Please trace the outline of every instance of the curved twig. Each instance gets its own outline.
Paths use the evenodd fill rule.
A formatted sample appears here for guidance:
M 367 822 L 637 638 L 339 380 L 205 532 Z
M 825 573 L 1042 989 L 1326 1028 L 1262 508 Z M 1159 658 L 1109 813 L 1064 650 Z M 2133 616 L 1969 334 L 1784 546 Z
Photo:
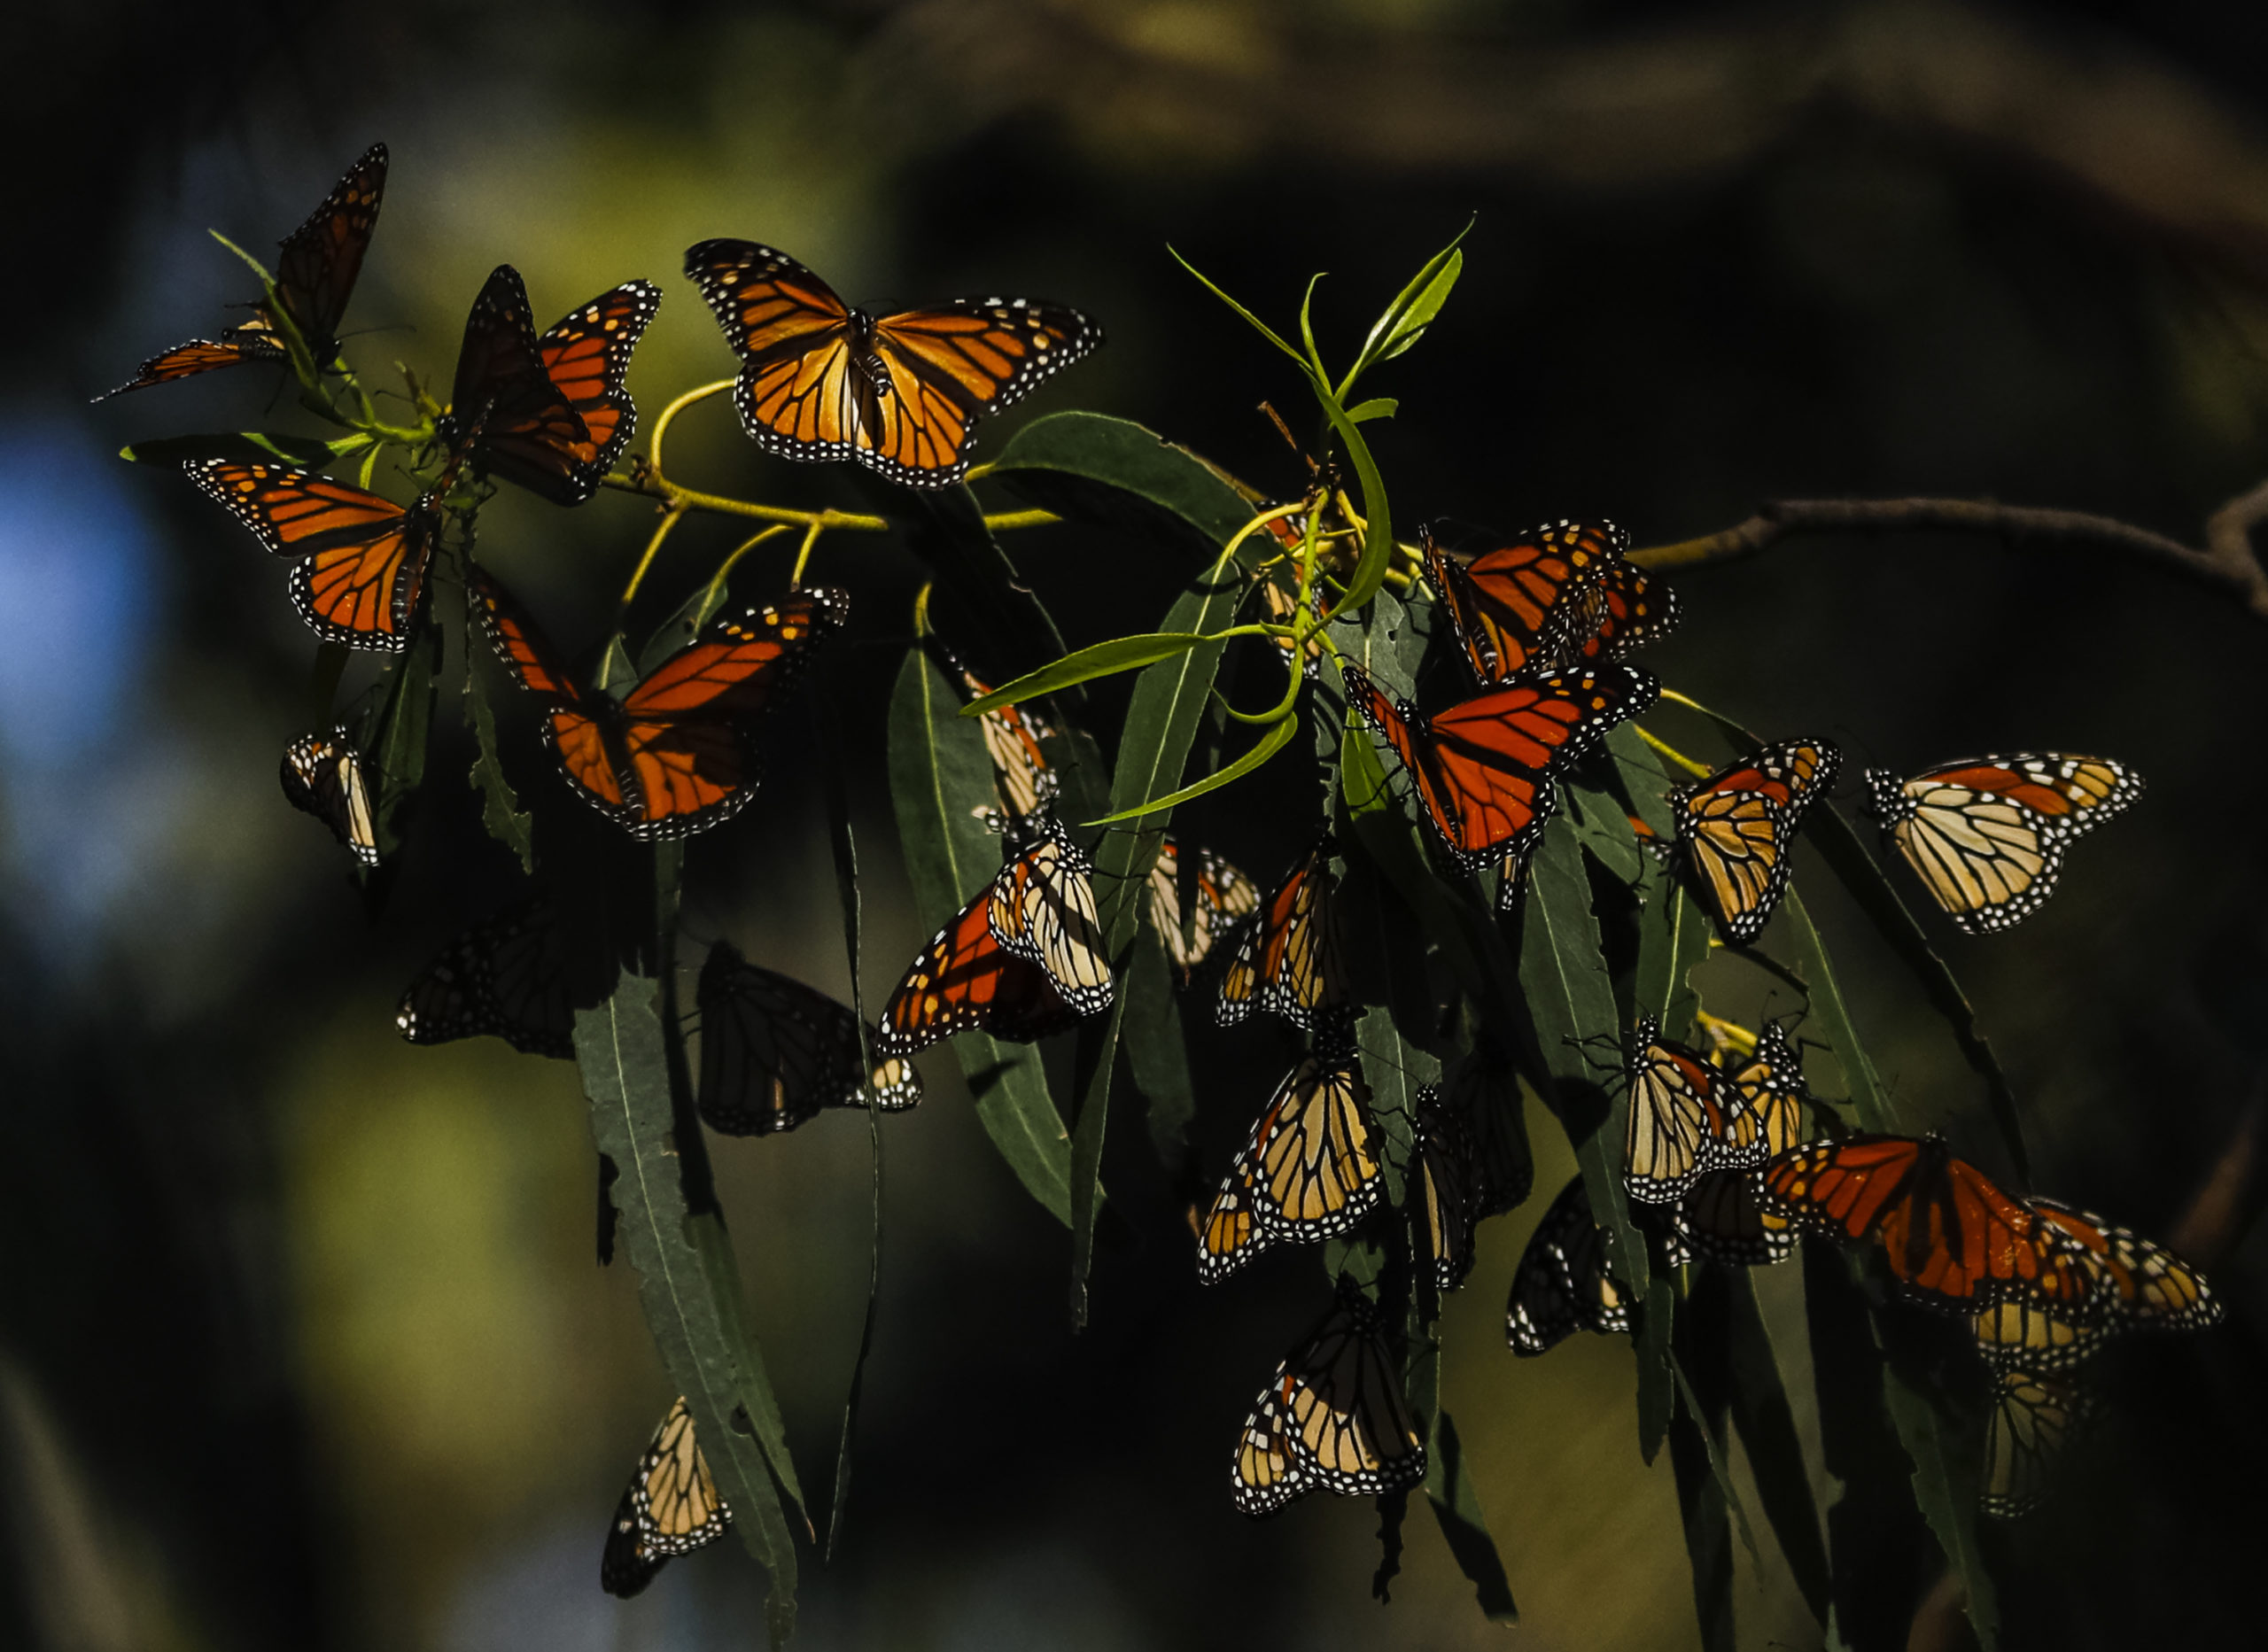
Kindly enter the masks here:
M 1935 499 L 1778 500 L 1767 502 L 1748 520 L 1711 535 L 1632 552 L 1632 560 L 1654 570 L 1700 567 L 1755 555 L 1790 534 L 1940 530 L 1993 533 L 2014 544 L 2042 539 L 2122 547 L 2225 593 L 2256 617 L 2268 622 L 2268 570 L 2251 549 L 2250 531 L 2268 516 L 2268 481 L 2225 504 L 2207 519 L 2202 549 L 2135 524 L 2080 511 L 2008 506 L 1987 500 Z

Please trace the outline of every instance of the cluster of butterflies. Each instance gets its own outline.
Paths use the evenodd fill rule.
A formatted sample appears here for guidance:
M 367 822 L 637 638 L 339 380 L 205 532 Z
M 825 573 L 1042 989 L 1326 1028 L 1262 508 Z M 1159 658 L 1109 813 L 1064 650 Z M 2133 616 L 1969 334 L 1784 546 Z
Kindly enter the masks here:
M 408 507 L 298 465 L 215 459 L 188 461 L 186 474 L 291 567 L 288 591 L 303 620 L 325 641 L 381 653 L 404 651 L 419 627 L 447 511 L 462 477 L 506 480 L 566 507 L 589 500 L 628 448 L 637 422 L 625 384 L 633 350 L 660 306 L 661 290 L 642 280 L 612 288 L 538 335 L 520 275 L 501 265 L 480 291 L 466 324 L 447 409 L 433 423 L 433 479 Z M 690 248 L 685 265 L 741 363 L 734 397 L 746 431 L 764 452 L 805 461 L 853 461 L 910 487 L 943 487 L 965 476 L 974 426 L 1101 343 L 1100 327 L 1068 306 L 995 296 L 879 315 L 852 306 L 793 258 L 752 242 L 718 238 Z M 719 624 L 619 697 L 578 690 L 493 580 L 475 579 L 475 604 L 518 680 L 549 702 L 545 734 L 572 789 L 641 839 L 676 838 L 720 823 L 745 803 L 754 772 L 745 739 L 750 703 L 772 697 L 776 655 L 841 619 L 840 605 L 798 637 L 790 616 L 773 610 Z M 296 337 L 320 373 L 341 372 L 339 330 L 377 222 L 387 176 L 387 151 L 371 146 L 282 246 L 272 285 L 241 324 L 151 357 L 114 395 L 235 365 L 287 362 Z M 283 765 L 286 796 L 323 820 L 365 865 L 377 859 L 364 756 L 341 727 L 294 740 Z M 743 646 L 751 634 L 781 642 L 781 649 Z

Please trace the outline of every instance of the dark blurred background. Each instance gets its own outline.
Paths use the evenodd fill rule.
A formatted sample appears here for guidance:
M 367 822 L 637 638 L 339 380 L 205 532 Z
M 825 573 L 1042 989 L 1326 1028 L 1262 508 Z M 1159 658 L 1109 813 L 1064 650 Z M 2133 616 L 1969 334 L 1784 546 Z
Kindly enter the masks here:
M 1441 324 L 1371 391 L 1402 412 L 1373 427 L 1398 508 L 1515 527 L 1544 516 L 1607 514 L 1658 545 L 1729 525 L 1763 498 L 1987 495 L 2117 515 L 2197 542 L 2205 515 L 2268 473 L 2268 12 L 2194 1 L 2038 9 L 1904 3 L 1831 6 L 1587 4 L 1586 0 L 874 0 L 807 6 L 152 4 L 42 7 L 12 24 L 10 368 L 0 391 L 0 1644 L 120 1648 L 435 1648 L 437 1652 L 745 1647 L 759 1633 L 760 1579 L 736 1544 L 672 1566 L 645 1598 L 601 1595 L 596 1554 L 624 1476 L 668 1399 L 625 1268 L 593 1268 L 588 1132 L 573 1071 L 487 1043 L 412 1050 L 394 1035 L 394 997 L 466 912 L 502 897 L 508 863 L 479 841 L 446 700 L 436 802 L 383 922 L 370 925 L 322 833 L 284 805 L 273 779 L 307 711 L 307 639 L 276 570 L 190 489 L 112 457 L 122 441 L 195 430 L 302 426 L 249 373 L 89 407 L 143 357 L 221 321 L 242 271 L 207 226 L 263 254 L 375 137 L 393 169 L 349 348 L 372 383 L 393 358 L 447 372 L 465 306 L 508 259 L 526 275 L 540 320 L 633 275 L 669 293 L 631 385 L 649 416 L 668 396 L 729 369 L 680 249 L 712 234 L 779 244 L 857 299 L 1002 290 L 1075 302 L 1107 320 L 1110 346 L 1042 393 L 1138 420 L 1287 493 L 1301 480 L 1259 399 L 1294 405 L 1297 384 L 1169 260 L 1167 243 L 1278 318 L 1315 269 L 1326 345 L 1343 359 L 1369 315 L 1472 213 L 1467 275 Z M 1993 747 L 2098 749 L 2148 775 L 2130 818 L 2078 849 L 2065 891 L 2021 932 L 1969 942 L 1933 923 L 2025 1105 L 2040 1188 L 2163 1235 L 2179 1222 L 2237 1128 L 2268 1003 L 2263 626 L 2203 587 L 2109 551 L 1941 536 L 1796 541 L 1681 582 L 1682 631 L 1650 660 L 1672 684 L 1768 732 L 1823 732 L 1853 760 L 1905 768 Z M 804 1643 L 815 1648 L 1479 1646 L 1483 1625 L 1428 1521 L 1387 1609 L 1371 1602 L 1369 1508 L 1322 1498 L 1255 1526 L 1224 1495 L 1229 1447 L 1252 1394 L 1324 1285 L 1310 1254 L 1280 1255 L 1211 1293 L 1188 1268 L 1178 1213 L 1130 1150 L 1093 1325 L 1065 1330 L 1062 1231 L 1017 1191 L 946 1062 L 919 1113 L 891 1121 L 888 1274 L 843 1553 L 806 1573 Z M 2121 1403 L 2059 1512 L 2004 1541 L 2012 1644 L 2166 1645 L 2256 1634 L 2244 1592 L 2262 1537 L 2258 1242 L 2215 1259 L 2232 1323 L 2209 1338 L 2134 1349 L 2109 1375 Z M 1482 1260 L 1448 1311 L 1446 1385 L 1534 1647 L 1681 1648 L 1697 1640 L 1666 1463 L 1642 1465 L 1620 1342 L 1588 1338 L 1517 1363 L 1502 1343 L 1503 1290 L 1542 1198 L 1484 1230 Z M 866 1279 L 866 1142 L 855 1120 L 717 1148 L 739 1246 L 806 1484 L 828 1479 Z M 692 932 L 846 987 L 816 804 L 781 781 L 696 847 Z M 651 521 L 637 500 L 559 511 L 509 490 L 482 517 L 483 549 L 578 643 L 597 632 Z M 1861 1026 L 1904 1105 L 1925 1119 L 1973 1108 L 1977 1090 L 1939 1024 L 1817 875 Z M 1179 566 L 1069 528 L 1011 547 L 1076 642 L 1161 613 Z M 873 647 L 844 716 L 877 742 L 918 566 L 897 542 L 830 540 L 821 570 L 858 591 Z M 717 404 L 688 415 L 673 474 L 781 502 L 858 502 L 863 483 L 759 461 Z M 1213 1175 L 1286 1050 L 1254 1033 L 1197 1035 Z M 866 774 L 867 989 L 879 994 L 921 933 Z M 1771 1547 L 1739 1564 L 1741 1645 L 1817 1646 Z M 1183 823 L 1266 880 L 1293 851 L 1282 823 L 1215 799 Z M 650 587 L 656 619 L 732 543 L 729 524 L 680 532 Z M 1547 1197 L 1570 1172 L 1557 1130 L 1532 1120 Z

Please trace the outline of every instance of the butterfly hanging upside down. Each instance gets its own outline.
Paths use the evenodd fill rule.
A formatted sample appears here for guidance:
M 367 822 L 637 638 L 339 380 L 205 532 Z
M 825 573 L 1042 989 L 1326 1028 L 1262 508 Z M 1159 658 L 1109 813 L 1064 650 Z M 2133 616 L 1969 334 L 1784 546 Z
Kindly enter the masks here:
M 716 314 L 742 366 L 734 398 L 748 436 L 766 454 L 803 461 L 854 461 L 895 481 L 918 488 L 950 485 L 966 475 L 973 424 L 1006 407 L 1102 342 L 1100 325 L 1069 307 L 1021 299 L 959 299 L 928 309 L 876 315 L 848 306 L 820 277 L 786 254 L 753 242 L 712 238 L 687 250 L 685 268 Z

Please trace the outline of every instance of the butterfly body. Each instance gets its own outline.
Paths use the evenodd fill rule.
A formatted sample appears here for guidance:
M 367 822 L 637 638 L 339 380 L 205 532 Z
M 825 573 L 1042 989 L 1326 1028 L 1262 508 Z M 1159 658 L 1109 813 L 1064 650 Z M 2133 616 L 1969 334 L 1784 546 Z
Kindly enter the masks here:
M 811 270 L 776 249 L 742 240 L 715 238 L 688 249 L 685 268 L 716 314 L 742 366 L 733 396 L 744 429 L 763 452 L 801 461 L 854 461 L 895 481 L 921 487 L 950 485 L 966 475 L 972 428 L 1102 342 L 1100 327 L 1068 306 L 1000 297 L 955 300 L 931 309 L 880 314 L 852 307 Z
M 790 592 L 773 605 L 711 621 L 691 644 L 670 655 L 619 699 L 580 690 L 557 664 L 552 649 L 515 598 L 485 570 L 475 569 L 467 580 L 474 611 L 493 648 L 520 684 L 545 702 L 544 737 L 572 790 L 638 839 L 665 842 L 705 831 L 730 818 L 751 800 L 758 773 L 750 730 L 793 681 L 813 646 L 847 624 L 849 598 L 842 592 L 824 588 Z
M 2126 807 L 2143 790 L 2141 777 L 2112 760 L 2054 753 L 2025 753 L 1968 759 L 1934 768 L 1907 780 L 1876 769 L 1866 773 L 1872 810 L 1906 861 L 1956 925 L 1970 934 L 1993 933 L 2011 927 L 2039 909 L 2056 887 L 2068 843 Z
M 1371 1115 L 1370 1092 L 1349 1043 L 1334 1035 L 1324 1039 L 1281 1082 L 1235 1160 L 1200 1231 L 1200 1281 L 1216 1284 L 1275 1242 L 1314 1243 L 1348 1231 L 1377 1205 L 1385 1190 L 1378 1130 Z

